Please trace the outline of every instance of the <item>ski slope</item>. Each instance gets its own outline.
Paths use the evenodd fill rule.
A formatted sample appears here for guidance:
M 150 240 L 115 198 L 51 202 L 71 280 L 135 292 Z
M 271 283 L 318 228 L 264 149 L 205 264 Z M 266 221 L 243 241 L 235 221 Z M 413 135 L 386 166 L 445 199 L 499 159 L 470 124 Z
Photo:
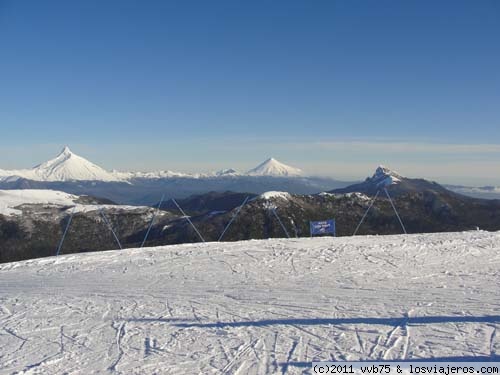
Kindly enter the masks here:
M 418 235 L 247 241 L 243 242 L 197 244 L 70 255 L 0 265 L 0 374 L 44 374 L 295 374 L 308 373 L 312 360 L 403 359 L 486 359 L 499 353 L 500 295 L 500 233 L 474 232 Z

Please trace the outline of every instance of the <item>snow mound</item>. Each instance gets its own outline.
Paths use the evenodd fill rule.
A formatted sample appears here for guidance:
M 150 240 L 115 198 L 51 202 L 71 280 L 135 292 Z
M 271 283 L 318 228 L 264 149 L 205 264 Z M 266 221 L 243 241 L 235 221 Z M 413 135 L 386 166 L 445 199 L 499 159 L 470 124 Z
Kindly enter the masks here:
M 301 176 L 302 172 L 300 169 L 284 164 L 273 158 L 270 158 L 265 161 L 253 169 L 249 170 L 246 175 L 257 176 L 264 176 L 287 177 L 294 177 Z
M 291 196 L 290 193 L 286 192 L 276 191 L 269 191 L 260 195 L 259 198 L 266 200 L 276 199 L 283 199 L 287 200 L 292 197 Z

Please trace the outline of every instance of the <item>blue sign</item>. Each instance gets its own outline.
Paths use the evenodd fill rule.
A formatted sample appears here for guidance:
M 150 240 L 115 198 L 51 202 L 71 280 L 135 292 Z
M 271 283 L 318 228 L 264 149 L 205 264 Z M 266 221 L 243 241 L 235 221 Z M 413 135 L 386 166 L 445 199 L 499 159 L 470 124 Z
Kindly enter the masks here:
M 319 221 L 311 221 L 310 224 L 310 230 L 311 236 L 319 234 L 328 234 L 326 233 L 333 234 L 335 237 L 336 231 L 335 225 L 335 221 L 336 220 L 332 219 L 331 220 Z

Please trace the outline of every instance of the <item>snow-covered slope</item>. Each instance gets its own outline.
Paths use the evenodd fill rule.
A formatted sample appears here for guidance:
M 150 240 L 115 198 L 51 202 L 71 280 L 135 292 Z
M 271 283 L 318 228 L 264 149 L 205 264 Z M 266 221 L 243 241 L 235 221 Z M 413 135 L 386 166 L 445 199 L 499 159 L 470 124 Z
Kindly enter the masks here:
M 299 176 L 303 173 L 300 169 L 284 164 L 273 158 L 270 158 L 265 161 L 253 169 L 249 170 L 247 173 L 248 175 L 257 176 L 265 176 L 288 177 L 295 177 Z
M 444 234 L 252 241 L 233 243 L 212 243 L 72 255 L 0 265 L 0 373 L 51 374 L 115 373 L 132 374 L 310 374 L 310 363 L 315 360 L 400 359 L 455 359 L 470 360 L 498 358 L 500 339 L 497 331 L 500 326 L 500 233 L 466 232 Z
M 107 204 L 78 203 L 80 196 L 54 190 L 32 189 L 24 189 L 20 190 L 0 190 L 0 215 L 10 216 L 23 214 L 22 206 L 33 205 L 42 205 L 45 207 L 55 207 L 66 208 L 75 212 L 79 212 L 94 211 L 100 208 L 104 209 L 135 210 L 146 209 L 149 207 L 139 206 L 134 206 Z
M 0 190 L 0 214 L 5 215 L 19 214 L 22 212 L 16 209 L 16 207 L 26 204 L 35 204 L 68 206 L 75 205 L 75 201 L 79 198 L 78 196 L 58 191 L 50 190 Z

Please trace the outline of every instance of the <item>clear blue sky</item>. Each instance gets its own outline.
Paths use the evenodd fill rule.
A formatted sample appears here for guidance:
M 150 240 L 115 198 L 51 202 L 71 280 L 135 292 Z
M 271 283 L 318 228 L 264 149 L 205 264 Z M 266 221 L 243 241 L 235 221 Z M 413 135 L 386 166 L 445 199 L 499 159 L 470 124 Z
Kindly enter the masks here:
M 379 163 L 388 164 L 404 174 L 436 178 L 449 182 L 500 183 L 500 2 L 495 0 L 343 1 L 92 1 L 30 1 L 0 0 L 0 169 L 28 167 L 56 154 L 63 145 L 68 144 L 74 151 L 107 168 L 150 170 L 155 168 L 195 171 L 230 167 L 246 169 L 271 156 L 314 173 L 347 178 L 366 176 Z

